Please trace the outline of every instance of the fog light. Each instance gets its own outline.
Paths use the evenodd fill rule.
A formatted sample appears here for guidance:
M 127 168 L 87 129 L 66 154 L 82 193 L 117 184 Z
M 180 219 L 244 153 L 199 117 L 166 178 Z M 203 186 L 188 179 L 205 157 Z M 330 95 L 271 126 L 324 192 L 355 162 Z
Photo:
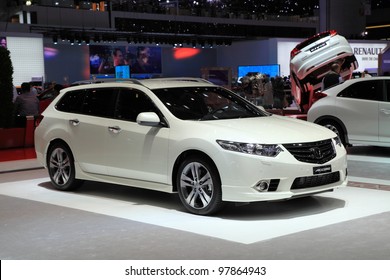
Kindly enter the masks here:
M 258 182 L 254 187 L 257 191 L 262 192 L 267 191 L 269 187 L 270 181 L 268 180 L 262 180 Z

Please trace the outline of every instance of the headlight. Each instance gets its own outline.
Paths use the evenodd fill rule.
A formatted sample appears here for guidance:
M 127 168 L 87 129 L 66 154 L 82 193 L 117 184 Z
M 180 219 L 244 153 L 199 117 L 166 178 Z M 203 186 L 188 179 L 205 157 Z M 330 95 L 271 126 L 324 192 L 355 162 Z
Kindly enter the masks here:
M 278 145 L 260 144 L 235 142 L 231 141 L 217 140 L 217 142 L 222 148 L 226 150 L 238 152 L 255 155 L 271 157 L 276 157 L 279 153 L 283 151 L 283 149 Z
M 332 139 L 335 141 L 335 144 L 341 147 L 343 146 L 342 142 L 339 136 L 336 137 Z

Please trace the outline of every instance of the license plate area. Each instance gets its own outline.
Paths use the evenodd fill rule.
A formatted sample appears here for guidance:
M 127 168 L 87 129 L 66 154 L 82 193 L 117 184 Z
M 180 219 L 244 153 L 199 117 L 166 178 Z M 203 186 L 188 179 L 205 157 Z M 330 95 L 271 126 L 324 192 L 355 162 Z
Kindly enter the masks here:
M 327 165 L 323 166 L 313 167 L 313 175 L 324 174 L 324 173 L 328 173 L 332 172 L 332 168 L 331 165 Z
M 323 42 L 309 49 L 311 51 L 309 52 L 314 52 L 323 47 L 327 45 L 327 43 L 325 42 Z

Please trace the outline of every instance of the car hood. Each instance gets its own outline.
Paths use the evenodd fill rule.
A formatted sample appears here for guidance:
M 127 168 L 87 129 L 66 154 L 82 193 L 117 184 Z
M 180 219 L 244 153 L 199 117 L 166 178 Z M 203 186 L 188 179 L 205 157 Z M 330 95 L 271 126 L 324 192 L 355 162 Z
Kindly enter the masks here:
M 249 118 L 224 120 L 202 121 L 199 122 L 193 126 L 189 126 L 189 133 L 199 133 L 201 130 L 206 129 L 208 134 L 214 134 L 215 139 L 243 142 L 250 142 L 266 144 L 279 144 L 317 141 L 336 137 L 336 134 L 324 127 L 305 121 L 287 117 L 272 115 L 272 116 Z

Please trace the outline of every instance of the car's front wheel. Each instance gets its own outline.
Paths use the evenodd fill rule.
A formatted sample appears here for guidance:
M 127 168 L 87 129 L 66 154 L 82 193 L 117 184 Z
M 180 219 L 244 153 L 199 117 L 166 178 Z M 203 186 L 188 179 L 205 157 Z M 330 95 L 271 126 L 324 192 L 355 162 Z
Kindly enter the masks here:
M 61 143 L 54 143 L 49 149 L 47 156 L 47 165 L 50 179 L 56 189 L 64 191 L 74 190 L 82 184 L 82 181 L 75 178 L 75 172 L 74 159 L 72 154 L 69 148 L 65 144 Z
M 183 161 L 180 165 L 178 170 L 176 182 L 179 196 L 182 203 L 187 210 L 192 213 L 202 215 L 210 215 L 220 210 L 223 205 L 222 198 L 221 181 L 216 167 L 210 161 L 198 156 L 191 156 Z

